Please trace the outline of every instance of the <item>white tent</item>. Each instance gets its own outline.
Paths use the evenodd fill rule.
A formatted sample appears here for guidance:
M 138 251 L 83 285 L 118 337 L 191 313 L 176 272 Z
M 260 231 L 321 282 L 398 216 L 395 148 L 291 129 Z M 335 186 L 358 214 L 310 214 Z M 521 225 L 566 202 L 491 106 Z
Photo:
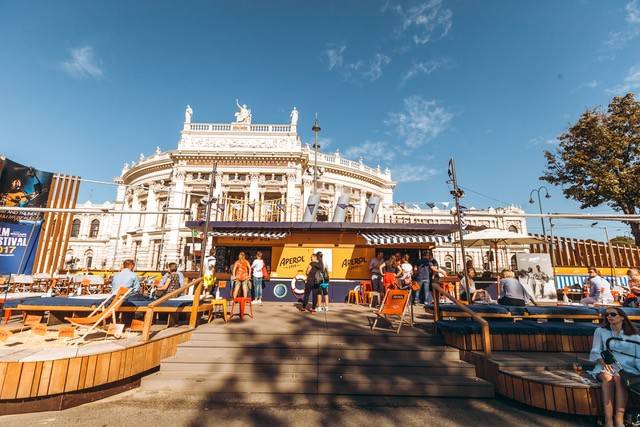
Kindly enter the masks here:
M 497 245 L 524 245 L 545 243 L 545 240 L 528 235 L 499 229 L 488 228 L 480 231 L 474 232 L 464 235 L 463 240 L 465 246 L 470 247 Z

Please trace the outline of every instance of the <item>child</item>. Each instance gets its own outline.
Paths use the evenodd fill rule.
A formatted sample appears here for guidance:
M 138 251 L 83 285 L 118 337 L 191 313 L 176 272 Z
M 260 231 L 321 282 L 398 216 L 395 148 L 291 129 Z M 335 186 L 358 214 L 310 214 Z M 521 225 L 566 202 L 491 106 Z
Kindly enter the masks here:
M 215 275 L 215 264 L 210 264 L 206 266 L 206 270 L 203 279 L 203 285 L 208 291 L 210 287 L 212 288 L 209 292 L 210 295 L 215 297 L 215 299 L 221 299 L 217 282 Z

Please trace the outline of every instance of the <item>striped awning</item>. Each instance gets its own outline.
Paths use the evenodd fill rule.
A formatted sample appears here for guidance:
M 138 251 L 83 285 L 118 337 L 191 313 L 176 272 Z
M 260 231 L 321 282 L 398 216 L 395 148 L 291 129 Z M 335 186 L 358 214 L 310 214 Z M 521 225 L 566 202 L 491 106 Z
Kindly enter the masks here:
M 582 286 L 589 277 L 588 275 L 556 275 L 555 278 L 556 286 L 560 289 L 573 286 L 577 284 Z M 604 280 L 605 279 L 615 286 L 616 285 L 625 287 L 629 287 L 629 278 L 626 276 L 617 277 L 611 276 L 603 276 Z
M 290 232 L 282 231 L 235 231 L 230 230 L 226 231 L 212 231 L 208 233 L 215 237 L 236 237 L 253 238 L 270 239 L 274 240 L 281 239 L 287 236 Z
M 363 232 L 359 234 L 366 240 L 368 245 L 373 245 L 377 246 L 386 245 L 411 244 L 431 243 L 440 244 L 453 242 L 453 236 L 448 236 L 416 233 L 408 232 L 368 233 Z

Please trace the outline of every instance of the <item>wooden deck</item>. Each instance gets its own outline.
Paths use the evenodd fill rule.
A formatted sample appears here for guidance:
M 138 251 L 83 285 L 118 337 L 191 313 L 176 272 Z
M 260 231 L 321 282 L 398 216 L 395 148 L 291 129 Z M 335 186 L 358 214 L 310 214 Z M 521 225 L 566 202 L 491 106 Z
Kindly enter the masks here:
M 175 356 L 163 361 L 159 372 L 143 379 L 142 390 L 162 390 L 169 389 L 207 399 L 225 394 L 243 402 L 246 393 L 282 394 L 422 396 L 493 397 L 493 385 L 476 377 L 474 367 L 460 359 L 458 350 L 444 346 L 431 335 L 431 321 L 422 313 L 416 319 L 415 327 L 403 327 L 399 335 L 391 328 L 370 331 L 370 322 L 374 319 L 373 310 L 367 307 L 343 304 L 332 304 L 328 313 L 314 313 L 300 312 L 290 303 L 266 303 L 261 306 L 254 306 L 255 319 L 247 318 L 242 322 L 237 316 L 225 325 L 220 318 L 194 331 L 190 340 L 180 345 Z
M 66 346 L 47 349 L 44 341 L 41 346 L 0 346 L 0 415 L 13 413 L 61 409 L 111 395 L 139 385 L 141 376 L 154 370 L 160 365 L 161 360 L 174 354 L 178 345 L 189 338 L 191 329 L 186 326 L 159 331 L 150 341 L 142 342 L 138 337 L 125 340 L 99 342 L 84 346 Z
M 475 364 L 479 376 L 495 384 L 497 394 L 533 407 L 550 411 L 576 415 L 597 416 L 601 414 L 601 398 L 600 385 L 583 372 L 577 374 L 573 368 L 573 364 L 588 359 L 588 353 L 508 352 L 494 352 L 490 360 L 486 360 L 481 352 L 470 352 L 462 351 L 462 359 Z

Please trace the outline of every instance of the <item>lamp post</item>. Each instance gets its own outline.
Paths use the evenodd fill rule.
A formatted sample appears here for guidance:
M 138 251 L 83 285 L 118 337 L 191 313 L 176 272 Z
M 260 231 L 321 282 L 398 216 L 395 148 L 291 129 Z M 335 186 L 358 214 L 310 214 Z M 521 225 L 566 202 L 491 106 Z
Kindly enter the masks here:
M 604 230 L 605 237 L 607 246 L 609 250 L 610 264 L 610 273 L 613 280 L 617 282 L 615 274 L 615 270 L 616 266 L 615 259 L 612 246 L 611 246 L 608 233 L 608 230 L 606 226 L 598 226 L 598 221 L 591 224 L 591 228 L 596 228 Z M 614 285 L 618 285 L 615 282 Z
M 539 210 L 539 211 L 542 216 L 542 209 L 540 193 L 543 189 L 545 193 L 544 197 L 547 199 L 551 198 L 551 197 L 546 186 L 543 185 L 538 188 L 531 191 L 530 194 L 529 204 L 534 204 L 535 202 L 533 198 L 534 193 L 538 194 L 537 195 Z M 546 238 L 546 233 L 544 219 L 545 218 L 541 217 L 542 231 L 544 237 Z
M 466 258 L 463 238 L 464 234 L 463 231 L 461 209 L 460 204 L 460 200 L 464 195 L 464 191 L 459 188 L 457 178 L 454 159 L 452 157 L 449 161 L 448 170 L 449 182 L 452 186 L 450 193 L 454 198 L 455 202 L 459 236 L 463 274 L 465 279 L 467 300 L 469 304 L 471 303 L 470 280 L 468 271 L 466 267 Z
M 208 238 L 209 226 L 211 211 L 211 207 L 212 203 L 218 202 L 214 198 L 213 194 L 215 185 L 215 176 L 217 172 L 217 164 L 213 163 L 210 177 L 209 190 L 208 196 L 206 202 L 206 210 L 205 217 L 204 234 L 201 246 L 200 273 L 204 275 L 205 269 L 205 265 L 204 265 L 206 254 L 206 249 Z
M 320 147 L 318 143 L 318 134 L 321 130 L 318 119 L 317 113 L 316 112 L 314 122 L 312 128 L 313 133 L 314 131 L 314 143 L 312 147 L 314 151 L 314 155 L 313 178 L 313 183 L 314 193 L 318 192 L 317 191 L 318 167 L 317 162 L 318 151 Z

